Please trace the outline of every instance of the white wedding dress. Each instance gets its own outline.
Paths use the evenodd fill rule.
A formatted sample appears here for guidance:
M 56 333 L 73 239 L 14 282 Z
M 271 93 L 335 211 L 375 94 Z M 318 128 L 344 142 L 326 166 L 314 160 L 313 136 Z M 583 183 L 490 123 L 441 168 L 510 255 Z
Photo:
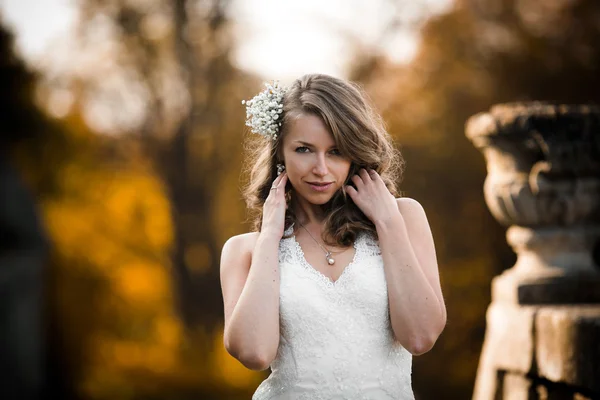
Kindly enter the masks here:
M 354 243 L 355 253 L 353 260 L 344 270 L 338 280 L 334 282 L 312 267 L 306 260 L 299 244 L 294 237 L 281 239 L 279 247 L 280 284 L 280 340 L 277 356 L 270 366 L 271 375 L 259 385 L 251 400 L 340 400 L 344 399 L 393 400 L 414 400 L 411 382 L 412 364 L 412 355 L 394 340 L 389 315 L 389 306 L 382 258 L 377 241 L 369 233 L 360 233 Z M 284 233 L 291 234 L 293 226 Z

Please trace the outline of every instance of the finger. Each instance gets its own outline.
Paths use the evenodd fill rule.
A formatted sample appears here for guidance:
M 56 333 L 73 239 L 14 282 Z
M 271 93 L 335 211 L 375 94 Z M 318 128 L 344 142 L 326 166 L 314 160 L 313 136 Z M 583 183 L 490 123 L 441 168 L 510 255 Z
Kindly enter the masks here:
M 270 188 L 269 197 L 271 197 L 271 193 L 274 193 L 272 198 L 277 198 L 274 196 L 282 195 L 285 199 L 285 185 L 287 181 L 287 176 L 282 173 Z
M 284 204 L 285 204 L 285 208 L 287 211 L 288 207 L 288 202 L 286 198 L 286 187 L 288 180 L 288 179 L 287 175 L 283 177 L 280 184 L 281 184 L 281 190 L 278 190 L 278 192 L 281 192 L 281 198 Z
M 277 186 L 279 182 L 280 182 L 282 178 L 285 173 L 284 171 L 283 173 L 279 175 L 273 180 L 272 185 L 273 186 Z
M 267 200 L 275 198 L 276 195 L 278 191 L 277 187 L 271 187 L 269 190 L 269 194 L 267 196 Z
M 378 172 L 373 169 L 370 169 L 369 171 L 369 175 L 370 175 L 373 181 L 380 183 L 385 185 L 385 184 Z
M 362 168 L 359 171 L 359 173 L 361 177 L 365 183 L 371 181 L 372 179 L 370 175 L 369 174 L 366 169 Z
M 351 178 L 351 179 L 355 185 L 356 185 L 358 189 L 362 187 L 363 187 L 364 183 L 362 179 L 359 175 L 353 175 Z
M 279 182 L 277 186 L 277 192 L 281 192 L 282 196 L 285 196 L 285 187 L 288 180 L 288 178 L 285 172 L 281 174 L 282 178 Z
M 273 181 L 269 189 L 269 194 L 267 195 L 267 199 L 270 198 L 272 198 L 277 194 L 278 190 L 278 185 L 280 181 L 281 180 L 279 176 Z
M 355 188 L 349 185 L 348 185 L 346 186 L 345 187 L 346 192 L 354 201 L 354 199 L 358 192 L 357 192 Z
M 277 189 L 281 187 L 281 182 L 285 175 L 285 172 L 284 172 L 276 178 L 273 182 L 271 186 L 271 190 L 275 192 L 279 191 Z

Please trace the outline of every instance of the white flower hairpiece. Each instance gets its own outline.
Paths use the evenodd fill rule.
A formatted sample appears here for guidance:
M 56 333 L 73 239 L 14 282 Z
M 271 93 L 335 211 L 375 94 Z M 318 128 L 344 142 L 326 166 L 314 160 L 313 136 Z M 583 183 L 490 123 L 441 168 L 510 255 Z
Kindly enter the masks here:
M 242 100 L 242 104 L 246 104 L 246 125 L 250 127 L 252 132 L 276 140 L 281 126 L 281 114 L 283 111 L 283 97 L 287 89 L 280 86 L 276 80 L 273 84 L 265 83 L 266 88 L 249 101 Z

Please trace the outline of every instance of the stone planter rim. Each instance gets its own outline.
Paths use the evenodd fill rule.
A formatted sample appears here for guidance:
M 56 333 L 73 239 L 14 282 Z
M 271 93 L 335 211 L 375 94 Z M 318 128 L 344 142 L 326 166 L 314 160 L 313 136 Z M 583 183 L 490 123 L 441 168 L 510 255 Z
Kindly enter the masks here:
M 470 117 L 466 122 L 465 126 L 466 136 L 471 140 L 483 137 L 520 135 L 527 130 L 527 122 L 533 119 L 555 119 L 563 116 L 570 117 L 584 117 L 592 116 L 600 122 L 600 106 L 593 104 L 566 104 L 537 101 L 530 102 L 512 102 L 497 104 L 491 107 L 489 111 L 480 112 Z

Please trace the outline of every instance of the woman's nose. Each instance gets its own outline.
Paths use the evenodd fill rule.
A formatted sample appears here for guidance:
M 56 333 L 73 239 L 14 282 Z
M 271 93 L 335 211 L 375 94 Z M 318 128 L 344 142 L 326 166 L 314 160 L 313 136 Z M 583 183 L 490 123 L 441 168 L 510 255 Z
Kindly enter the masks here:
M 316 162 L 312 172 L 316 175 L 323 176 L 327 174 L 328 172 L 325 155 L 321 155 L 317 154 Z

